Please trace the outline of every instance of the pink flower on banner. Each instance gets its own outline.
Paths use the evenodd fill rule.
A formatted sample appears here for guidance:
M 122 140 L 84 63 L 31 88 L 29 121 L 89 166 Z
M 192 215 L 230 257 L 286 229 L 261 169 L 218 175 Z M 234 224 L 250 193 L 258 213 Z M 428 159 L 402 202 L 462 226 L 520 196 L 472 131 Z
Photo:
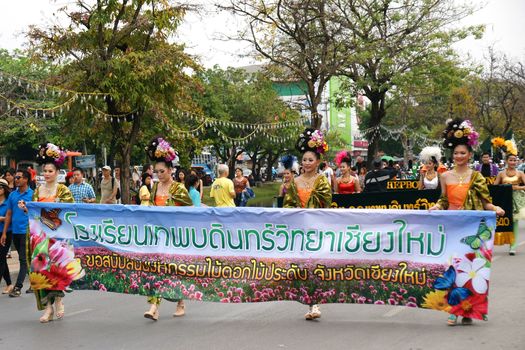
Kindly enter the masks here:
M 34 257 L 31 264 L 32 271 L 37 272 L 41 272 L 39 271 L 45 270 L 48 265 L 49 261 L 48 257 L 44 253 L 40 253 Z
M 199 291 L 196 291 L 194 295 L 194 298 L 197 300 L 202 301 L 203 293 Z
M 463 260 L 458 266 L 458 273 L 456 277 L 456 285 L 459 287 L 463 287 L 468 281 L 472 281 L 472 287 L 476 293 L 481 294 L 485 294 L 488 289 L 488 281 L 490 277 L 490 268 L 485 267 L 486 261 L 480 258 L 475 258 L 472 262 L 468 260 Z
M 63 241 L 57 241 L 49 247 L 49 255 L 52 262 L 60 266 L 67 264 L 74 259 L 74 254 L 73 250 L 69 249 L 68 244 Z
M 413 302 L 410 302 L 406 303 L 406 306 L 409 307 L 413 307 L 417 308 L 417 304 Z

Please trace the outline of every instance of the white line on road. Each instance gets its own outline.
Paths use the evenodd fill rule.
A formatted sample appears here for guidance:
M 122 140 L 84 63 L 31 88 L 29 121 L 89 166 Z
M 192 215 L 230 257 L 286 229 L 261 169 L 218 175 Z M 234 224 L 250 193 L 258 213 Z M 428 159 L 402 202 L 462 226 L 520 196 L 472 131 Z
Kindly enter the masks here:
M 383 315 L 383 317 L 392 317 L 402 312 L 407 308 L 405 307 L 398 306 L 390 310 Z
M 65 314 L 68 316 L 68 317 L 84 313 L 91 311 L 93 311 L 93 309 L 84 309 L 82 310 L 81 310 Z

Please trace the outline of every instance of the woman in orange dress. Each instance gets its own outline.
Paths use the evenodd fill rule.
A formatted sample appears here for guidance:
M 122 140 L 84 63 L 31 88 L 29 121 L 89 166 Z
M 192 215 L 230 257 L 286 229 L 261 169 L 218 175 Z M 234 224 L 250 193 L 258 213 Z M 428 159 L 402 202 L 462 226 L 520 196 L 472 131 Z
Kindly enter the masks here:
M 161 137 L 156 137 L 150 143 L 147 148 L 148 157 L 155 162 L 154 169 L 158 176 L 159 181 L 154 184 L 151 193 L 150 205 L 155 206 L 191 206 L 192 204 L 189 194 L 183 183 L 174 181 L 171 175 L 172 171 L 172 161 L 176 158 L 176 153 L 169 143 Z M 150 296 L 147 300 L 150 305 L 150 309 L 144 313 L 144 317 L 157 322 L 159 315 L 159 309 L 162 298 L 158 296 Z M 172 301 L 177 301 L 176 311 L 172 316 L 177 317 L 184 316 L 185 312 L 185 305 L 181 293 L 175 298 L 165 300 Z
M 336 156 L 335 162 L 339 168 L 341 172 L 341 176 L 336 179 L 336 193 L 341 194 L 346 194 L 361 193 L 361 187 L 358 178 L 351 173 L 351 154 L 347 151 L 340 151 Z
M 63 303 L 64 291 L 70 285 L 61 280 L 60 288 L 49 287 L 53 281 L 59 280 L 61 275 L 55 271 L 53 276 L 49 276 L 52 270 L 47 271 L 45 284 L 41 280 L 42 274 L 37 270 L 41 262 L 47 261 L 46 265 L 50 266 L 57 262 L 52 259 L 61 258 L 60 265 L 65 266 L 76 275 L 71 277 L 71 281 L 83 277 L 82 269 L 74 257 L 73 247 L 64 242 L 51 239 L 39 241 L 43 238 L 30 232 L 28 242 L 30 262 L 30 281 L 37 300 L 37 306 L 39 310 L 45 310 L 40 319 L 40 323 L 48 323 L 55 316 L 59 319 L 64 318 L 65 308 Z M 53 202 L 74 203 L 74 199 L 69 189 L 66 185 L 58 183 L 59 168 L 63 163 L 66 157 L 65 150 L 51 143 L 40 144 L 37 156 L 37 162 L 43 165 L 43 176 L 46 181 L 33 192 L 33 201 L 42 202 Z M 63 260 L 65 256 L 69 258 L 68 262 Z M 27 210 L 24 202 L 22 209 Z M 47 285 L 47 288 L 42 288 L 42 285 Z
M 454 165 L 453 169 L 442 174 L 440 179 L 442 194 L 436 205 L 429 210 L 486 210 L 495 211 L 499 217 L 505 214 L 504 210 L 498 206 L 493 205 L 485 178 L 478 172 L 470 168 L 469 163 L 473 153 L 472 147 L 476 145 L 478 136 L 469 120 L 456 119 L 447 122 L 447 127 L 444 133 L 444 146 L 452 151 Z M 453 326 L 457 324 L 458 316 L 454 314 L 449 314 L 447 324 Z M 472 319 L 467 317 L 463 317 L 462 324 L 472 324 Z
M 302 168 L 304 171 L 300 176 L 290 181 L 290 185 L 284 198 L 283 208 L 330 208 L 332 200 L 331 188 L 326 177 L 318 171 L 322 153 L 323 154 L 329 149 L 322 133 L 318 130 L 307 128 L 300 136 L 295 147 L 302 153 Z M 313 320 L 321 317 L 320 307 L 316 304 L 312 304 L 305 316 L 306 320 Z

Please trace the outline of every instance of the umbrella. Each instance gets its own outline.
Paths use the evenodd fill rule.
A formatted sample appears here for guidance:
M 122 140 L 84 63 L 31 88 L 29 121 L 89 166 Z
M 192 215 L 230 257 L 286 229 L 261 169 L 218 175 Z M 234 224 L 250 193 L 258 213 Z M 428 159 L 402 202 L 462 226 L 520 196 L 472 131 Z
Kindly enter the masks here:
M 393 160 L 391 161 L 394 161 L 394 158 L 390 156 L 386 155 L 385 155 L 381 157 L 381 160 L 389 161 Z

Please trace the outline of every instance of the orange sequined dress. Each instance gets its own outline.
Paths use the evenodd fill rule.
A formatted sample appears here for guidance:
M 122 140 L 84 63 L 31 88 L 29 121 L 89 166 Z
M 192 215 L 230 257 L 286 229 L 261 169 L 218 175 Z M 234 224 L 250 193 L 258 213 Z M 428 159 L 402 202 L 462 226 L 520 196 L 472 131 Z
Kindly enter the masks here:
M 469 188 L 469 183 L 465 184 L 447 184 L 447 193 L 449 204 L 449 210 L 460 210 L 464 209 L 464 204 Z
M 302 209 L 303 208 L 305 208 L 308 201 L 311 195 L 312 190 L 310 189 L 297 188 L 297 194 L 298 194 Z

